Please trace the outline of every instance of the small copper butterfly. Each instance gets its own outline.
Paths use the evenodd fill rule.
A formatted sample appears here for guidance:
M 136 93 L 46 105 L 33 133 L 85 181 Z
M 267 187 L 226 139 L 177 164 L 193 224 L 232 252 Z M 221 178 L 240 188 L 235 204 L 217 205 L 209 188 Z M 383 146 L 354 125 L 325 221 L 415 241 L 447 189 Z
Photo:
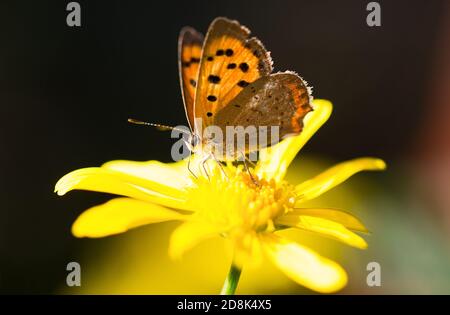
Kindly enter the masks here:
M 237 159 L 239 152 L 245 160 L 245 154 L 262 148 L 259 142 L 257 148 L 250 145 L 250 139 L 259 139 L 261 126 L 277 126 L 277 137 L 271 137 L 270 130 L 266 136 L 272 140 L 266 142 L 266 146 L 274 145 L 281 139 L 302 132 L 304 116 L 312 110 L 311 104 L 312 98 L 310 89 L 302 78 L 292 71 L 273 73 L 273 63 L 269 53 L 258 39 L 250 36 L 249 29 L 230 19 L 219 17 L 212 22 L 205 37 L 193 28 L 185 26 L 180 32 L 178 46 L 180 82 L 185 110 L 191 132 L 191 137 L 187 144 L 191 152 L 198 153 L 197 144 L 209 144 L 211 139 L 202 135 L 198 122 L 199 120 L 205 129 L 214 125 L 225 135 L 227 126 L 242 126 L 248 133 L 243 148 L 229 147 L 226 136 L 210 149 L 201 151 L 203 165 L 206 160 L 213 158 L 217 161 L 233 160 Z M 156 125 L 168 129 L 175 129 L 167 126 Z M 248 130 L 249 125 L 256 127 Z M 142 122 L 131 120 L 136 123 Z
M 214 20 L 209 27 L 206 37 L 191 27 L 183 27 L 179 37 L 179 68 L 180 80 L 185 110 L 192 133 L 201 137 L 196 126 L 196 120 L 200 118 L 205 127 L 213 125 L 222 129 L 224 135 L 226 126 L 279 126 L 279 140 L 287 136 L 299 134 L 303 127 L 303 120 L 305 116 L 312 108 L 310 104 L 312 99 L 310 91 L 305 81 L 292 71 L 273 73 L 272 59 L 260 41 L 254 37 L 250 37 L 250 31 L 236 21 L 221 17 Z M 248 153 L 250 147 L 246 144 L 244 153 Z M 255 128 L 255 133 L 259 133 L 259 128 Z M 268 145 L 276 144 L 269 141 Z M 225 148 L 224 142 L 221 148 Z

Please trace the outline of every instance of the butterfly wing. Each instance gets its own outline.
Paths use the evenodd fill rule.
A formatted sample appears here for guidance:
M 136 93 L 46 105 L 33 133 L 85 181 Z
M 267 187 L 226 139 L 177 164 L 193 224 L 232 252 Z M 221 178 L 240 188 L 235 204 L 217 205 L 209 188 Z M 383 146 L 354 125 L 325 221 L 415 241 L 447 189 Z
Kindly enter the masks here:
M 259 40 L 253 37 L 249 39 L 250 31 L 237 22 L 224 18 L 216 18 L 211 24 L 207 33 L 202 53 L 196 92 L 194 109 L 195 117 L 202 118 L 202 122 L 205 126 L 212 125 L 215 113 L 227 106 L 247 85 L 262 77 L 272 73 L 272 61 L 269 54 Z
M 256 139 L 260 139 L 258 133 L 260 131 L 259 127 L 268 126 L 267 141 L 267 146 L 276 144 L 276 142 L 271 141 L 270 126 L 279 126 L 279 135 L 276 139 L 282 139 L 288 136 L 299 134 L 303 128 L 303 120 L 306 114 L 312 110 L 311 103 L 312 99 L 310 90 L 307 86 L 306 82 L 299 76 L 292 72 L 284 72 L 269 75 L 261 78 L 245 87 L 232 101 L 230 105 L 223 108 L 215 114 L 214 124 L 222 129 L 223 133 L 226 134 L 226 126 L 241 126 L 245 128 L 249 126 L 255 126 L 254 133 L 249 135 L 250 138 Z M 249 148 L 247 144 L 245 149 L 246 153 L 256 148 Z
M 184 105 L 187 119 L 192 130 L 194 126 L 194 106 L 195 94 L 198 77 L 198 71 L 200 63 L 201 52 L 204 38 L 202 34 L 190 27 L 184 27 L 180 33 L 178 43 L 178 50 L 179 70 L 180 82 Z

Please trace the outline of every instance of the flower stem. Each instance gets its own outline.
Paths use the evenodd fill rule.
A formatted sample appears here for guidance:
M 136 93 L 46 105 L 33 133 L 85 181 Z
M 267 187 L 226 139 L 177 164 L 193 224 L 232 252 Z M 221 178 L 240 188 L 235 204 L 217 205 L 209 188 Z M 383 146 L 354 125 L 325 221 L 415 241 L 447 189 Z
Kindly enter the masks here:
M 232 263 L 226 279 L 224 283 L 221 291 L 221 295 L 234 295 L 240 278 L 241 273 L 241 269 L 238 267 L 233 263 Z

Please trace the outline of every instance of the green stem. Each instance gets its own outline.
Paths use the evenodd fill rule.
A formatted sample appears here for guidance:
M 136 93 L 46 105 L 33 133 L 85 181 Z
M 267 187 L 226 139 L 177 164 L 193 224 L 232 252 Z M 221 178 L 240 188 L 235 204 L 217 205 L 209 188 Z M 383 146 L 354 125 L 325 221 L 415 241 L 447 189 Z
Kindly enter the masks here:
M 221 291 L 221 295 L 234 295 L 240 278 L 241 273 L 241 269 L 237 267 L 234 263 L 232 263 L 228 274 Z

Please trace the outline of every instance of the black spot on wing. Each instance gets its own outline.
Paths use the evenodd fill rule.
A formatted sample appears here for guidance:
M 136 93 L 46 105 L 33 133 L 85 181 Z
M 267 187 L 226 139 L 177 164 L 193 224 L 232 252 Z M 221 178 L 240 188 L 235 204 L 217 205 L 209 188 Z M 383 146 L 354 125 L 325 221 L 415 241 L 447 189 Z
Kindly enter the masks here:
M 229 57 L 233 55 L 234 53 L 235 52 L 231 49 L 227 49 L 225 52 L 225 55 Z
M 240 64 L 239 67 L 241 70 L 241 71 L 245 73 L 246 72 L 249 70 L 249 67 L 247 63 L 244 62 Z
M 217 84 L 220 82 L 221 78 L 219 76 L 213 75 L 209 75 L 208 80 L 210 83 Z
M 249 85 L 249 82 L 245 81 L 246 80 L 242 80 L 240 81 L 239 81 L 237 85 L 240 87 L 245 87 Z
M 193 57 L 188 61 L 183 61 L 182 63 L 182 67 L 190 67 L 191 64 L 195 63 L 199 63 L 201 59 Z

